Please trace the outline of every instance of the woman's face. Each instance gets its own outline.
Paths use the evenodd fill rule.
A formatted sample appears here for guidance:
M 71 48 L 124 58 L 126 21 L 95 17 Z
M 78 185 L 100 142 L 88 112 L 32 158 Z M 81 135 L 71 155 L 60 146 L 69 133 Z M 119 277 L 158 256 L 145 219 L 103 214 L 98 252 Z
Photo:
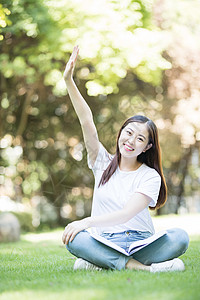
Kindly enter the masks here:
M 136 157 L 150 148 L 153 145 L 148 145 L 149 137 L 149 135 L 147 127 L 145 123 L 133 122 L 131 122 L 123 129 L 119 138 L 118 143 L 119 149 L 122 156 L 127 157 Z

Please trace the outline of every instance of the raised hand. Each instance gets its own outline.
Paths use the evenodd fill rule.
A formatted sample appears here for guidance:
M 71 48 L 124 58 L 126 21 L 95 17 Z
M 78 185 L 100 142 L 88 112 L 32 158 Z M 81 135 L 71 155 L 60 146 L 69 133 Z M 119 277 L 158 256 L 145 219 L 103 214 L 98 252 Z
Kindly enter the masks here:
M 72 79 L 75 66 L 79 51 L 79 49 L 78 45 L 73 48 L 73 51 L 68 62 L 67 62 L 64 73 L 64 78 L 65 82 L 67 82 Z

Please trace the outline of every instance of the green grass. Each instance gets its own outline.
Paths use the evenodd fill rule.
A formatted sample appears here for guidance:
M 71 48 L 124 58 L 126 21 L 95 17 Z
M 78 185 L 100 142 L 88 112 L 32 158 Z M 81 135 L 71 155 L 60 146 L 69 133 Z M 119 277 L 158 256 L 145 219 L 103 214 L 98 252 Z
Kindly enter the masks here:
M 84 299 L 89 300 L 94 299 L 98 300 L 103 299 L 116 300 L 121 299 L 150 300 L 154 299 L 167 300 L 192 300 L 199 299 L 200 295 L 200 236 L 192 237 L 188 251 L 182 257 L 186 267 L 185 272 L 163 273 L 152 274 L 142 271 L 131 271 L 127 270 L 121 271 L 79 271 L 73 272 L 73 267 L 74 259 L 60 242 L 61 235 L 61 231 L 54 231 L 52 240 L 50 239 L 51 233 L 45 238 L 44 234 L 22 235 L 22 239 L 19 243 L 0 244 L 0 300 L 18 299 L 22 300 L 67 299 L 73 300 Z

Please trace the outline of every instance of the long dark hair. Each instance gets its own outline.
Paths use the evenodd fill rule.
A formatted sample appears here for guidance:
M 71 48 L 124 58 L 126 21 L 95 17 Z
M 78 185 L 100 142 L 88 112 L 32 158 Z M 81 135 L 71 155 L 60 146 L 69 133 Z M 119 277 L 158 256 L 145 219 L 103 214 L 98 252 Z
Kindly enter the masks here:
M 107 168 L 103 173 L 98 187 L 99 187 L 109 181 L 109 180 L 116 170 L 120 163 L 121 157 L 118 144 L 119 139 L 122 131 L 128 124 L 132 122 L 145 123 L 147 126 L 149 135 L 149 139 L 148 144 L 152 144 L 152 147 L 145 152 L 142 152 L 137 158 L 138 162 L 144 163 L 148 166 L 155 169 L 159 173 L 161 177 L 161 185 L 157 203 L 155 207 L 149 207 L 153 210 L 159 208 L 165 204 L 167 196 L 167 188 L 165 180 L 163 173 L 161 161 L 161 151 L 158 136 L 158 131 L 156 126 L 154 122 L 148 118 L 144 116 L 140 115 L 136 115 L 126 120 L 119 131 L 117 139 L 116 153 Z

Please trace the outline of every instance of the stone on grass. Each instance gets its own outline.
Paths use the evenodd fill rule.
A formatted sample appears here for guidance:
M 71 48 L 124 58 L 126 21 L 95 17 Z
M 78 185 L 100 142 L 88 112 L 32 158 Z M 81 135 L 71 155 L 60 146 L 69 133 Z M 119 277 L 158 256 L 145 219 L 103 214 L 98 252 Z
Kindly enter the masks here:
M 0 242 L 14 242 L 19 240 L 20 238 L 20 225 L 18 219 L 11 213 L 1 213 L 0 216 Z

